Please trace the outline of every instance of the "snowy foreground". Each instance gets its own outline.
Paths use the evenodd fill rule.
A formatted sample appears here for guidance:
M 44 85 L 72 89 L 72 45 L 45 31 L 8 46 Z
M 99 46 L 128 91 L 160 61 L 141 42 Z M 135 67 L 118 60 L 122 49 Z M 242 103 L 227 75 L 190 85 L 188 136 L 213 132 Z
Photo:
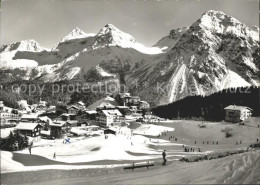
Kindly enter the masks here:
M 29 153 L 27 149 L 13 153 L 4 151 L 1 151 L 1 173 L 33 170 L 52 169 L 77 169 L 99 167 L 99 168 L 106 167 L 114 167 L 119 165 L 101 165 L 107 161 L 122 161 L 122 165 L 130 160 L 145 160 L 157 158 L 161 156 L 161 151 L 156 150 L 153 146 L 166 145 L 175 145 L 166 140 L 155 138 L 157 139 L 151 139 L 147 136 L 157 136 L 163 132 L 167 132 L 174 131 L 174 129 L 168 127 L 152 125 L 139 125 L 139 127 L 134 129 L 133 134 L 138 134 L 133 136 L 131 133 L 131 128 L 125 127 L 118 127 L 118 135 L 109 134 L 106 140 L 104 134 L 96 133 L 101 135 L 87 137 L 83 136 L 70 139 L 71 143 L 64 144 L 63 139 L 49 140 L 42 139 L 39 141 L 35 141 L 32 150 L 32 157 L 36 155 L 44 158 L 35 159 L 38 165 L 27 165 L 26 160 L 22 157 L 30 157 Z M 87 162 L 92 162 L 95 161 L 104 161 L 97 163 L 99 165 L 87 165 Z M 12 159 L 18 155 L 18 158 L 16 161 Z M 56 158 L 52 158 L 55 152 Z M 76 163 L 81 163 L 81 165 L 77 165 Z M 34 160 L 29 158 L 28 158 L 28 160 Z M 46 164 L 47 159 L 49 163 Z M 42 163 L 38 162 L 42 160 Z M 86 162 L 86 165 L 82 164 Z
M 219 153 L 224 153 L 230 151 L 244 150 L 259 137 L 259 131 L 254 123 L 258 123 L 258 118 L 256 118 L 247 124 L 251 126 L 240 126 L 237 124 L 230 124 L 223 122 L 213 123 L 209 122 L 205 122 L 205 128 L 199 128 L 201 122 L 180 120 L 144 125 L 135 123 L 129 126 L 117 127 L 117 135 L 109 134 L 107 140 L 102 132 L 98 131 L 92 136 L 87 137 L 83 136 L 71 138 L 71 143 L 64 144 L 63 139 L 51 140 L 42 139 L 34 142 L 32 150 L 32 155 L 29 155 L 27 148 L 21 151 L 13 152 L 1 151 L 1 170 L 3 182 L 7 184 L 30 183 L 42 182 L 45 185 L 47 180 L 54 184 L 75 184 L 123 184 L 142 184 L 211 183 L 259 183 L 260 157 L 260 151 L 251 151 L 213 160 L 188 163 L 178 161 L 182 157 L 192 158 L 198 156 L 213 156 Z M 123 166 L 129 166 L 132 162 L 139 163 L 145 163 L 148 161 L 156 165 L 148 170 L 145 168 L 127 172 L 123 170 Z M 221 130 L 227 126 L 233 129 L 233 136 L 225 139 L 224 134 Z M 161 152 L 165 149 L 167 150 L 168 166 L 161 166 L 162 160 Z M 195 152 L 184 152 L 183 146 L 195 149 Z M 242 145 L 235 142 L 243 140 Z M 56 158 L 52 158 L 54 153 L 56 153 Z M 199 147 L 202 152 L 197 152 Z M 208 141 L 210 144 L 202 143 Z M 18 171 L 19 176 L 16 175 Z
M 121 168 L 104 169 L 72 170 L 54 170 L 35 172 L 26 172 L 17 174 L 13 173 L 7 174 L 2 174 L 2 179 L 3 183 L 8 184 L 64 184 L 140 184 L 260 184 L 260 178 L 259 174 L 260 168 L 260 151 L 258 150 L 214 160 L 190 163 L 185 163 L 177 161 L 163 167 L 158 164 L 154 167 L 150 169 L 143 169 L 132 171 L 126 171 Z M 15 178 L 18 174 L 19 179 Z

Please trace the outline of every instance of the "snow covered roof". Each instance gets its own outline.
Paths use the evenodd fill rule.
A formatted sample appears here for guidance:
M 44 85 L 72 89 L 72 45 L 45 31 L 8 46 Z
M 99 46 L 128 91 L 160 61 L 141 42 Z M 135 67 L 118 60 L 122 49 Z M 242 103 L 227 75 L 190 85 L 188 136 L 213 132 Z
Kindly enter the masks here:
M 66 109 L 71 109 L 71 108 L 79 110 L 79 108 L 77 106 L 73 105 L 70 106 Z
M 103 98 L 93 103 L 92 105 L 88 106 L 88 109 L 93 110 L 99 107 L 112 107 L 112 108 L 119 105 L 118 103 L 114 98 L 110 97 L 105 97 L 107 98 Z
M 38 114 L 25 114 L 21 116 L 21 119 L 37 119 L 38 118 Z
M 87 134 L 88 132 L 88 131 L 77 128 L 72 128 L 70 132 L 74 134 L 81 135 Z
M 61 127 L 65 124 L 67 123 L 71 124 L 71 123 L 64 121 L 56 121 L 52 123 L 51 122 L 50 126 Z
M 129 107 L 127 106 L 117 106 L 117 108 L 122 109 L 129 109 Z
M 246 109 L 253 110 L 251 108 L 244 106 L 230 105 L 226 107 L 223 109 L 228 110 L 241 110 Z
M 39 117 L 39 120 L 46 122 L 52 123 L 52 121 L 49 117 L 45 116 L 41 117 Z
M 65 116 L 68 117 L 72 115 L 76 115 L 74 114 L 62 113 L 64 114 L 59 115 L 61 116 Z
M 98 112 L 95 110 L 88 110 L 90 111 L 85 111 L 86 113 L 91 114 L 96 114 Z
M 78 104 L 84 106 L 85 104 L 81 101 L 79 101 Z
M 111 110 L 102 110 L 103 113 L 107 116 L 112 116 L 117 115 L 118 116 L 122 116 L 122 115 L 119 110 L 115 109 Z
M 18 124 L 15 128 L 19 130 L 31 130 L 35 129 L 38 125 L 41 126 L 39 123 L 26 123 L 22 122 Z

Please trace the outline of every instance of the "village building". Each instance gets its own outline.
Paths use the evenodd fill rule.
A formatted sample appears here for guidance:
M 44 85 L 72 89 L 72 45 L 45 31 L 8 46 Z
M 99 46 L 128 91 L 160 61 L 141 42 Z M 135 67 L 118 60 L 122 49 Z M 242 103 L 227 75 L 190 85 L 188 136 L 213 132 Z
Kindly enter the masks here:
M 15 130 L 19 132 L 24 135 L 34 137 L 36 137 L 40 135 L 42 127 L 39 123 L 28 123 L 20 122 L 15 128 Z
M 16 114 L 5 112 L 1 112 L 0 110 L 0 124 L 3 124 L 16 123 L 19 121 L 20 117 L 18 114 Z
M 129 101 L 130 104 L 131 105 L 138 106 L 140 101 L 140 97 L 138 96 L 132 96 Z
M 53 138 L 60 138 L 65 134 L 70 132 L 71 128 L 71 124 L 69 122 L 63 121 L 57 121 L 50 124 L 50 136 Z
M 72 105 L 67 108 L 68 110 L 68 114 L 72 114 L 77 115 L 80 109 L 76 106 L 74 105 Z
M 104 134 L 112 134 L 116 135 L 117 133 L 116 129 L 114 128 L 109 128 L 104 130 Z
M 141 110 L 146 110 L 150 108 L 150 104 L 148 102 L 144 101 L 139 101 L 138 109 Z
M 53 122 L 52 121 L 49 117 L 45 116 L 41 116 L 43 117 L 38 117 L 38 121 L 37 122 L 41 124 L 43 126 L 43 130 L 48 130 L 49 129 L 49 125 Z
M 95 110 L 96 108 L 96 110 L 109 109 L 113 109 L 117 106 L 119 105 L 117 101 L 113 98 L 108 96 L 99 100 L 87 107 L 87 109 L 91 110 Z
M 56 106 L 52 105 L 50 106 L 46 109 L 47 114 L 48 113 L 55 113 L 56 111 Z
M 37 122 L 38 120 L 38 114 L 24 114 L 22 115 L 20 120 L 22 121 L 20 122 Z
M 100 127 L 102 127 L 106 128 L 112 126 L 116 123 L 118 123 L 123 120 L 121 119 L 122 115 L 119 111 L 120 110 L 114 109 L 112 110 L 101 110 L 97 117 L 97 122 L 99 123 Z
M 129 108 L 128 106 L 117 106 L 116 109 L 118 109 L 121 113 L 123 115 L 130 115 L 132 113 Z
M 85 110 L 86 109 L 85 104 L 81 101 L 80 101 L 75 104 L 73 105 L 79 108 L 81 110 Z
M 77 115 L 68 113 L 64 113 L 59 116 L 61 119 L 61 121 L 67 121 L 76 120 L 76 116 Z
M 131 97 L 130 93 L 119 93 L 115 98 L 119 104 L 119 105 L 124 106 L 128 106 L 130 102 Z
M 242 106 L 230 105 L 223 109 L 225 109 L 225 121 L 230 122 L 237 123 L 245 120 L 250 117 L 252 113 L 252 109 L 248 107 Z
M 45 107 L 47 106 L 47 101 L 43 101 L 40 99 L 38 106 Z
M 25 113 L 29 113 L 33 111 L 31 109 L 27 102 L 27 100 L 21 100 L 17 102 L 19 106 L 19 109 L 23 111 Z
M 87 122 L 91 120 L 96 120 L 97 112 L 96 110 L 90 110 L 86 111 L 83 111 L 81 115 L 78 120 L 79 122 L 84 123 L 82 122 Z

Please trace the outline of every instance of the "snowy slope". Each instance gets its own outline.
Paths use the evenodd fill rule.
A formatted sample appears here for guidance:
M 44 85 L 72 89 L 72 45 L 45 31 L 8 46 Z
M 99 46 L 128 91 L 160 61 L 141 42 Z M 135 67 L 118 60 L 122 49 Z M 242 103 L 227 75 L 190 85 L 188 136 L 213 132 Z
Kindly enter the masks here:
M 175 30 L 171 30 L 169 35 L 164 37 L 155 44 L 154 47 L 158 47 L 162 49 L 163 51 L 167 51 L 173 48 L 180 38 L 188 29 L 188 27 L 182 27 L 184 28 L 179 28 Z

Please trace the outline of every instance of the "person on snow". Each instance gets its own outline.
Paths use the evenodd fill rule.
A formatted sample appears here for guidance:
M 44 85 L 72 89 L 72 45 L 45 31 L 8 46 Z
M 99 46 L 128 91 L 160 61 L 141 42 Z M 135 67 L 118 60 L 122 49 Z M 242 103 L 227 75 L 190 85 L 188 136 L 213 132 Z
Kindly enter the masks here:
M 163 161 L 165 161 L 161 164 L 166 165 L 167 159 L 166 150 L 164 150 L 162 154 L 163 158 Z

